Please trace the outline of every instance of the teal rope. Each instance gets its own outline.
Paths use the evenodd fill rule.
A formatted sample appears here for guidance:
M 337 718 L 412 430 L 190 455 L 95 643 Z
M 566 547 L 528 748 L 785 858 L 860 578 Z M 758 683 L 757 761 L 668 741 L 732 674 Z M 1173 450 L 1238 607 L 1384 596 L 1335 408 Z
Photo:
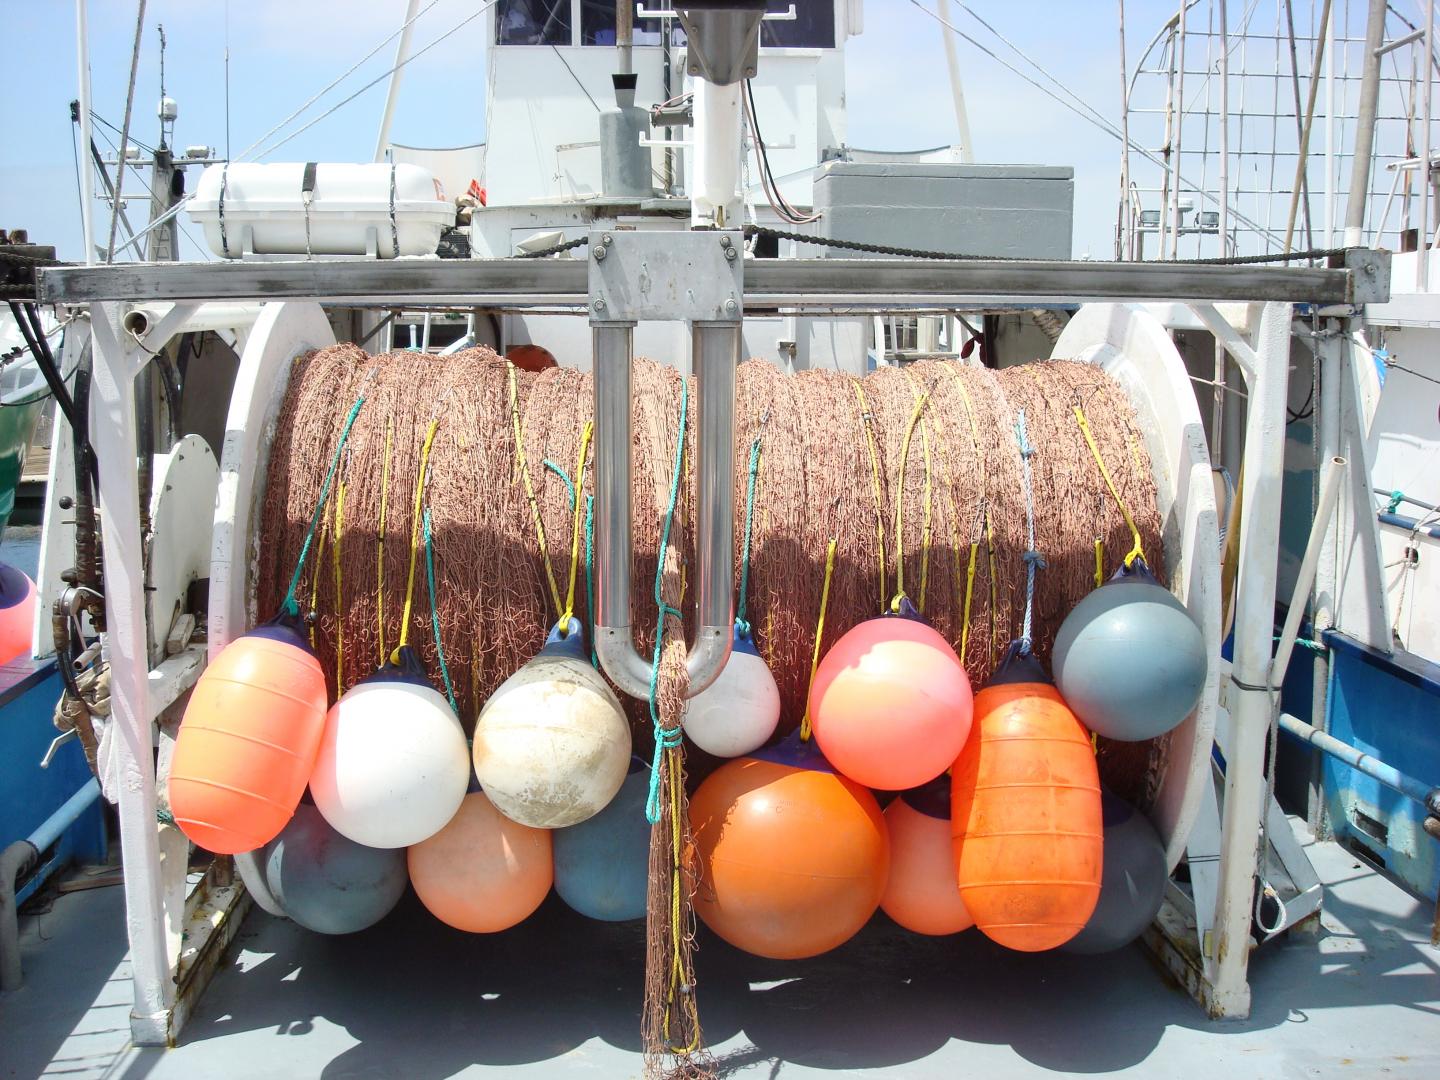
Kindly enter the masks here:
M 423 526 L 429 598 L 430 602 L 432 629 L 440 668 L 447 698 L 452 709 L 458 717 L 460 712 L 443 650 L 437 604 L 430 507 L 424 509 Z
M 736 620 L 736 627 L 742 636 L 748 638 L 751 634 L 751 627 L 746 618 L 754 503 L 761 447 L 761 438 L 757 435 L 751 446 L 747 484 L 747 498 L 742 557 L 742 564 Z
M 594 495 L 587 495 L 584 527 L 586 587 L 587 607 L 592 619 L 591 648 L 591 664 L 597 671 L 600 667 L 595 647 L 593 627 L 595 615 L 593 559 L 594 537 Z
M 300 614 L 296 595 L 305 562 L 310 550 L 320 517 L 327 503 L 329 491 L 340 462 L 341 455 L 355 421 L 366 399 L 361 395 L 355 402 L 346 419 L 307 531 L 287 593 L 282 604 L 283 612 L 292 616 Z
M 559 465 L 548 459 L 544 459 L 542 463 L 544 467 L 556 473 L 565 484 L 569 495 L 569 506 L 573 514 L 576 501 L 576 491 L 574 483 L 566 471 Z
M 679 496 L 688 410 L 688 385 L 682 378 L 679 423 L 673 471 L 654 581 L 654 596 L 657 607 L 657 626 L 648 695 L 649 709 L 655 736 L 655 746 L 646 805 L 646 820 L 653 826 L 661 820 L 661 809 L 659 785 L 662 754 L 667 749 L 678 747 L 683 742 L 683 729 L 679 726 L 669 730 L 663 729 L 658 711 L 657 698 L 660 666 L 664 640 L 664 621 L 667 615 L 682 617 L 679 610 L 665 603 L 662 597 L 662 584 L 667 550 Z

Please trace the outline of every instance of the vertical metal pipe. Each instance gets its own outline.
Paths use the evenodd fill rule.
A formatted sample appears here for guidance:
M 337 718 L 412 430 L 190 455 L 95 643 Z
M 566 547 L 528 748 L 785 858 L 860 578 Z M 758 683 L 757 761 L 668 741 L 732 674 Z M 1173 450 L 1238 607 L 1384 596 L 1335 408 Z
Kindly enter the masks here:
M 1427 0 L 1425 18 L 1424 56 L 1421 66 L 1425 73 L 1422 100 L 1422 132 L 1421 159 L 1419 167 L 1420 191 L 1420 210 L 1417 248 L 1418 270 L 1417 285 L 1420 292 L 1428 291 L 1431 199 L 1431 127 L 1434 76 L 1429 66 L 1434 53 L 1434 0 Z
M 960 67 L 953 33 L 946 24 L 950 23 L 952 15 L 949 0 L 940 0 L 940 13 L 943 20 L 940 27 L 940 35 L 942 40 L 961 150 L 960 160 L 964 163 L 972 163 L 974 159 L 968 113 L 964 93 Z
M 1326 111 L 1325 146 L 1325 161 L 1326 165 L 1324 226 L 1325 226 L 1325 247 L 1335 246 L 1335 165 L 1336 143 L 1335 111 L 1336 105 L 1334 61 L 1335 47 L 1335 19 L 1331 18 L 1324 21 L 1322 32 L 1326 43 L 1325 62 Z
M 380 126 L 373 161 L 380 162 L 385 161 L 385 152 L 405 65 L 409 58 L 411 36 L 419 5 L 419 0 L 409 0 L 396 52 Z
M 76 0 L 78 93 L 79 101 L 80 141 L 84 153 L 88 154 L 92 143 L 91 96 L 87 25 L 87 0 Z M 95 256 L 93 236 L 94 172 L 87 159 L 87 165 L 81 169 L 81 204 L 83 257 L 85 265 L 93 265 Z
M 1387 0 L 1370 0 L 1352 166 L 1352 173 L 1347 204 L 1343 243 L 1346 248 L 1363 244 L 1364 223 L 1370 183 L 1370 176 L 1378 103 L 1381 60 L 1379 50 L 1382 44 L 1387 11 Z
M 1169 257 L 1176 259 L 1179 255 L 1179 244 L 1181 236 L 1181 187 L 1183 172 L 1183 120 L 1185 108 L 1184 96 L 1185 54 L 1188 4 L 1181 0 L 1179 9 L 1176 45 L 1176 71 L 1175 120 L 1173 132 L 1173 156 L 1175 180 L 1173 191 L 1172 232 Z
M 698 403 L 697 492 L 697 559 L 700 571 L 697 587 L 697 636 L 686 661 L 690 679 L 689 696 L 694 696 L 711 684 L 726 664 L 732 642 L 734 579 L 734 398 L 742 330 L 738 322 L 695 323 L 692 328 L 692 361 L 696 376 Z
M 1115 258 L 1121 261 L 1134 258 L 1133 246 L 1131 237 L 1130 166 L 1130 143 L 1128 127 L 1129 92 L 1125 40 L 1125 0 L 1118 0 L 1119 61 L 1121 80 L 1121 143 L 1120 196 L 1117 223 Z
M 1217 931 L 1212 1011 L 1219 1016 L 1244 1017 L 1250 1010 L 1247 970 L 1259 833 L 1264 809 L 1264 763 L 1268 733 L 1273 716 L 1270 677 L 1284 455 L 1291 307 L 1289 303 L 1266 303 L 1261 319 L 1257 344 L 1258 367 L 1251 378 L 1244 456 L 1244 492 L 1239 564 L 1243 569 L 1237 584 L 1233 675 L 1229 698 L 1233 733 L 1226 755 L 1219 889 L 1213 925 Z
M 649 665 L 636 653 L 631 628 L 631 474 L 632 448 L 631 363 L 633 351 L 633 323 L 606 323 L 593 325 L 594 358 L 593 371 L 596 504 L 595 569 L 596 614 L 595 647 L 601 666 L 623 692 L 642 699 L 649 694 Z
M 633 0 L 616 0 L 616 42 L 619 53 L 619 69 L 622 74 L 633 73 L 633 23 L 634 11 Z

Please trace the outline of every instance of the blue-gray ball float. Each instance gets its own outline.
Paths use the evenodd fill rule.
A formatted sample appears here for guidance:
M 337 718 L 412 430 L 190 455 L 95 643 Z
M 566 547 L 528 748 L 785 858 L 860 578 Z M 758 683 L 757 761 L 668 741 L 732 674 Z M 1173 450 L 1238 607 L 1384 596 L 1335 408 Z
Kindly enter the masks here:
M 1102 788 L 1103 836 L 1103 864 L 1101 889 L 1096 908 L 1082 930 L 1060 948 L 1064 951 L 1087 955 L 1113 951 L 1124 947 L 1140 936 L 1159 910 L 1168 878 L 1165 848 L 1153 826 L 1147 818 L 1107 789 Z
M 1055 638 L 1052 667 L 1057 687 L 1070 708 L 1089 729 L 1105 737 L 1123 741 L 1141 741 L 1157 737 L 1175 728 L 1196 706 L 1205 685 L 1207 662 L 1203 633 L 1183 605 L 1153 577 L 1141 558 L 1130 567 L 1121 569 L 1111 580 L 1082 599 L 1066 617 Z
M 284 831 L 264 849 L 263 865 L 268 885 L 277 903 L 294 922 L 313 932 L 338 935 L 358 932 L 378 922 L 396 906 L 408 884 L 406 848 L 372 849 L 346 838 L 329 825 L 314 805 L 302 802 Z
M 554 885 L 558 894 L 574 911 L 596 920 L 618 922 L 643 918 L 646 913 L 650 828 L 645 811 L 649 780 L 649 765 L 633 756 L 625 780 L 613 800 L 595 815 L 575 825 L 553 830 Z

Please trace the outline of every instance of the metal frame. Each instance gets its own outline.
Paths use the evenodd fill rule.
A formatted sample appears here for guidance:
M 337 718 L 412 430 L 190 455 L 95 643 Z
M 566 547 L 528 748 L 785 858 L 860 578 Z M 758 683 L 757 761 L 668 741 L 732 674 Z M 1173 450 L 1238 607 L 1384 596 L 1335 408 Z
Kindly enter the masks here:
M 98 455 L 109 627 L 104 649 L 112 667 L 112 702 L 118 740 L 121 841 L 126 867 L 127 923 L 134 977 L 133 1038 L 138 1045 L 172 1041 L 192 997 L 201 991 L 209 963 L 199 964 L 178 991 L 165 933 L 167 910 L 155 813 L 155 719 L 189 684 L 172 679 L 161 693 L 147 662 L 137 478 L 134 381 L 146 357 L 192 315 L 198 300 L 308 299 L 392 307 L 398 301 L 461 299 L 466 306 L 588 304 L 590 260 L 409 262 L 381 264 L 143 265 L 53 269 L 41 273 L 42 297 L 51 302 L 89 304 L 94 342 L 94 438 Z M 1233 724 L 1218 860 L 1215 956 L 1205 959 L 1199 994 L 1214 1015 L 1242 1016 L 1250 1005 L 1246 977 L 1253 882 L 1264 787 L 1262 769 L 1270 712 L 1269 675 L 1292 300 L 1347 306 L 1388 292 L 1388 263 L 1381 253 L 1355 251 L 1333 269 L 974 261 L 933 263 L 868 260 L 747 261 L 744 267 L 750 310 L 781 304 L 829 311 L 851 304 L 888 311 L 920 299 L 954 305 L 1061 302 L 1108 298 L 1199 301 L 1268 298 L 1255 344 L 1247 439 L 1247 483 L 1236 651 Z M 121 300 L 179 300 L 141 340 L 124 330 Z M 214 957 L 243 912 L 245 896 L 226 889 L 219 916 L 206 922 L 219 945 L 195 941 L 194 948 Z M 596 334 L 628 337 L 628 328 L 601 322 Z M 740 323 L 720 324 L 729 339 Z M 716 529 L 734 524 L 716 514 Z M 608 454 L 603 432 L 597 449 Z

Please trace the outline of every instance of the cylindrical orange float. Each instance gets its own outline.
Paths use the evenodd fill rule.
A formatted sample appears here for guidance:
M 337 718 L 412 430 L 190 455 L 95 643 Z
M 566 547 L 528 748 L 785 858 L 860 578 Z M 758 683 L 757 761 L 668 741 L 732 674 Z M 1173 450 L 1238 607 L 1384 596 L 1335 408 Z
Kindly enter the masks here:
M 891 846 L 890 874 L 880 907 L 899 925 L 916 933 L 938 936 L 959 932 L 975 925 L 959 893 L 950 819 L 950 778 L 945 776 L 896 797 L 883 813 Z
M 276 837 L 293 815 L 313 767 L 325 722 L 328 692 L 320 664 L 308 646 L 299 618 L 282 616 L 232 641 L 206 669 L 192 691 L 176 740 L 168 786 L 170 809 L 178 826 L 196 845 L 221 855 L 255 850 Z
M 942 774 L 958 756 L 971 730 L 973 701 L 969 680 L 955 652 L 944 637 L 922 620 L 906 599 L 899 614 L 870 619 L 852 628 L 830 649 L 817 668 L 809 696 L 809 713 L 818 747 L 836 770 L 861 784 L 880 790 L 903 790 L 916 787 Z
M 880 808 L 871 792 L 835 772 L 815 747 L 793 736 L 780 745 L 727 763 L 706 779 L 690 802 L 689 811 L 698 862 L 694 908 L 707 925 L 730 944 L 750 953 L 776 959 L 797 959 L 817 955 L 839 946 L 855 934 L 875 912 L 885 888 L 889 866 L 889 845 Z
M 1101 886 L 1103 822 L 1098 772 L 1089 736 L 1031 655 L 1020 655 L 1015 647 L 976 701 L 976 732 L 953 767 L 952 820 L 958 884 L 962 899 L 981 931 L 999 944 L 1019 951 L 1040 951 L 1060 946 L 1081 931 L 1095 908 Z
M 34 616 L 37 593 L 35 583 L 22 571 L 7 564 L 0 563 L 0 665 L 29 653 L 32 643 Z
M 472 933 L 494 933 L 510 928 L 527 918 L 542 903 L 554 880 L 551 832 L 522 825 L 499 813 L 482 791 L 468 793 L 452 821 L 430 838 L 408 849 L 408 866 L 412 884 L 427 909 L 445 924 Z

